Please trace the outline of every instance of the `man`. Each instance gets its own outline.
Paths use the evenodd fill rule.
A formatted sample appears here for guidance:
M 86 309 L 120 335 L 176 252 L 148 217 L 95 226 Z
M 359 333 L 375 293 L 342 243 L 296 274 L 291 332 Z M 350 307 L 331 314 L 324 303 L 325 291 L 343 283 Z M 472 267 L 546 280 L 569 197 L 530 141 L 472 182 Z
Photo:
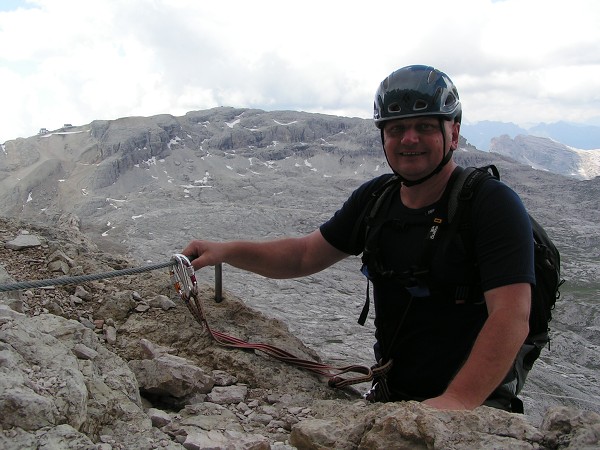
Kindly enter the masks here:
M 459 169 L 451 154 L 458 146 L 462 110 L 457 90 L 448 76 L 432 67 L 408 66 L 394 72 L 381 83 L 375 97 L 374 120 L 380 130 L 385 156 L 399 182 L 396 189 L 382 207 L 383 220 L 378 222 L 376 236 L 368 240 L 375 250 L 363 256 L 364 272 L 373 284 L 376 333 L 375 355 L 379 364 L 392 366 L 388 373 L 377 380 L 368 398 L 381 401 L 418 400 L 438 409 L 472 409 L 484 403 L 509 410 L 514 399 L 515 372 L 513 368 L 515 358 L 528 333 L 528 319 L 531 301 L 531 284 L 535 283 L 532 234 L 528 216 L 518 196 L 508 187 L 496 180 L 487 181 L 481 186 L 471 207 L 472 253 L 457 235 L 444 250 L 435 250 L 430 260 L 423 261 L 425 238 L 432 228 L 432 220 L 446 220 L 449 189 Z M 352 254 L 359 255 L 365 247 L 365 233 L 355 233 L 354 229 L 375 190 L 393 175 L 387 174 L 365 183 L 356 190 L 330 220 L 309 235 L 263 242 L 238 241 L 221 243 L 193 240 L 182 252 L 191 258 L 195 269 L 224 262 L 271 278 L 293 278 L 318 272 Z

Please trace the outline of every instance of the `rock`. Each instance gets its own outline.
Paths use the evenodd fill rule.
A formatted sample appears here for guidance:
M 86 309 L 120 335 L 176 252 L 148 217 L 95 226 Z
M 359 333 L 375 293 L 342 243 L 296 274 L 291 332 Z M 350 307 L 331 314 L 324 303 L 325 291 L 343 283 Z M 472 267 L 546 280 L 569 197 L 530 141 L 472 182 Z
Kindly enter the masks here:
M 141 313 L 148 311 L 150 309 L 150 305 L 142 303 L 139 303 L 134 309 L 136 312 Z
M 87 291 L 83 286 L 79 285 L 77 285 L 75 289 L 75 291 L 74 295 L 79 298 L 83 300 L 88 301 L 92 299 L 92 294 Z
M 213 430 L 207 431 L 202 430 L 188 434 L 182 446 L 189 450 L 218 449 L 225 449 L 240 450 L 244 449 L 261 450 L 270 450 L 271 448 L 268 440 L 264 436 L 256 435 L 250 435 L 232 431 L 224 432 Z
M 21 234 L 12 240 L 5 243 L 5 248 L 13 250 L 19 251 L 30 248 L 42 246 L 42 243 L 38 237 L 34 235 L 25 234 Z
M 186 359 L 171 355 L 161 355 L 151 360 L 147 359 L 143 360 L 132 360 L 128 364 L 136 375 L 141 390 L 159 396 L 181 398 L 197 393 L 209 393 L 215 383 L 210 376 L 203 370 Z
M 156 308 L 160 308 L 166 311 L 176 307 L 176 304 L 168 297 L 164 295 L 158 295 L 153 297 L 148 300 L 148 304 L 152 307 Z
M 69 298 L 72 303 L 76 305 L 76 304 L 80 304 L 83 303 L 83 300 L 79 297 L 75 295 L 71 295 Z
M 600 415 L 590 411 L 579 411 L 564 407 L 554 407 L 547 412 L 541 425 L 541 430 L 545 433 L 547 445 L 552 446 L 565 448 L 584 449 L 600 448 Z
M 116 344 L 117 336 L 117 331 L 115 327 L 109 325 L 105 327 L 104 332 L 105 337 L 106 341 L 109 345 L 114 345 Z
M 23 312 L 23 301 L 19 292 L 15 291 L 9 291 L 7 292 L 0 292 L 0 304 L 3 302 L 6 306 L 14 310 L 19 312 Z M 0 263 L 0 284 L 10 284 L 16 282 L 9 274 L 2 263 Z
M 171 348 L 160 346 L 147 339 L 140 339 L 140 345 L 143 350 L 146 357 L 150 359 L 156 358 L 162 355 L 172 354 L 175 350 Z
M 95 325 L 93 321 L 86 317 L 80 317 L 79 320 L 79 322 L 87 328 L 92 330 L 95 329 Z
M 73 353 L 77 358 L 81 359 L 92 360 L 98 356 L 99 353 L 83 344 L 79 343 L 72 348 Z
M 150 408 L 148 411 L 148 415 L 152 421 L 152 425 L 158 428 L 160 428 L 172 422 L 171 415 L 166 412 L 159 409 L 154 408 Z
M 210 392 L 207 397 L 207 401 L 222 405 L 225 404 L 237 404 L 244 401 L 248 393 L 248 390 L 246 386 L 241 386 L 228 386 L 224 387 L 218 386 L 214 387 Z
M 86 376 L 80 371 L 77 359 L 72 353 L 77 343 L 84 346 L 83 339 L 97 345 L 95 335 L 76 322 L 49 315 L 42 315 L 34 318 L 19 317 L 14 319 L 9 326 L 4 326 L 0 331 L 0 342 L 3 346 L 4 362 L 1 367 L 2 375 L 0 379 L 0 414 L 3 426 L 17 426 L 25 430 L 32 431 L 45 427 L 67 423 L 77 430 L 81 429 L 93 407 L 95 402 L 102 401 L 102 396 L 95 395 L 93 400 L 88 396 L 96 390 L 93 386 L 106 386 L 102 379 L 104 374 L 108 375 L 107 369 L 124 373 L 122 363 L 107 351 L 103 351 L 103 357 L 98 359 L 100 363 L 89 375 L 90 379 L 86 383 Z M 139 395 L 136 390 L 130 391 L 136 385 L 133 375 L 129 372 L 131 379 L 128 383 L 128 388 L 120 392 L 130 392 L 130 396 L 139 403 Z M 129 398 L 116 391 L 111 394 L 123 402 L 132 402 Z M 110 382 L 115 386 L 122 385 L 114 380 Z M 54 337 L 51 333 L 56 334 L 59 338 Z
M 65 275 L 69 274 L 70 269 L 67 263 L 61 260 L 57 260 L 50 262 L 48 265 L 48 270 L 51 272 L 55 273 L 59 273 L 63 275 Z
M 103 302 L 97 310 L 95 316 L 106 319 L 111 318 L 117 321 L 122 321 L 126 319 L 131 311 L 136 307 L 136 303 L 129 292 L 116 292 L 105 297 Z
M 55 250 L 47 259 L 48 264 L 54 263 L 60 261 L 64 263 L 69 269 L 74 266 L 75 266 L 75 262 L 62 251 L 60 250 Z M 67 272 L 68 274 L 68 269 Z
M 229 386 L 237 383 L 237 378 L 234 376 L 224 371 L 220 370 L 212 370 L 212 377 L 214 380 L 216 386 Z
M 79 231 L 81 223 L 80 219 L 77 215 L 70 213 L 64 213 L 58 218 L 58 223 L 61 227 L 68 228 Z

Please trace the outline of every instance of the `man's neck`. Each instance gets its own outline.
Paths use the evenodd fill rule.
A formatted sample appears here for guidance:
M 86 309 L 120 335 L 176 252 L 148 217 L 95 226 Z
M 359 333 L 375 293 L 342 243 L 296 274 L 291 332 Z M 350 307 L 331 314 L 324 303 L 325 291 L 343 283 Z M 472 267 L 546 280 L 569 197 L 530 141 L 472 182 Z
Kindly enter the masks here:
M 422 183 L 414 186 L 404 186 L 400 189 L 401 201 L 407 207 L 413 209 L 418 209 L 426 207 L 433 204 L 441 198 L 453 172 L 457 166 L 455 162 L 451 159 L 439 173 Z

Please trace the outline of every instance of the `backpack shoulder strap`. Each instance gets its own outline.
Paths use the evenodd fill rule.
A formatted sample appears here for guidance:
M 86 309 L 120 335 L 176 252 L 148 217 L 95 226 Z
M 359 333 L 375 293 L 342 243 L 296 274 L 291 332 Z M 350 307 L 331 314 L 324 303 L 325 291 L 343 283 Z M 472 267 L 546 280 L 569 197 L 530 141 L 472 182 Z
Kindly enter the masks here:
M 395 189 L 400 184 L 400 178 L 395 175 L 387 179 L 376 187 L 373 191 L 367 205 L 355 223 L 351 239 L 353 243 L 357 241 L 361 229 L 364 229 L 365 245 L 372 225 L 375 217 L 381 206 L 389 193 Z M 369 311 L 370 301 L 369 289 L 370 283 L 367 277 L 366 300 L 357 322 L 361 325 L 364 325 Z M 362 250 L 364 255 L 365 249 Z
M 355 222 L 351 238 L 351 242 L 353 243 L 357 242 L 359 234 L 363 225 L 367 228 L 365 231 L 365 236 L 368 232 L 369 224 L 377 213 L 386 197 L 386 194 L 399 184 L 400 180 L 396 175 L 385 178 L 377 183 L 370 194 L 366 207 L 362 211 L 360 215 Z
M 459 174 L 454 184 L 450 193 L 448 207 L 448 220 L 451 224 L 459 209 L 459 206 L 465 204 L 471 200 L 475 194 L 480 184 L 487 179 L 492 178 L 500 179 L 500 175 L 496 166 L 492 164 L 478 168 L 474 167 L 464 168 Z

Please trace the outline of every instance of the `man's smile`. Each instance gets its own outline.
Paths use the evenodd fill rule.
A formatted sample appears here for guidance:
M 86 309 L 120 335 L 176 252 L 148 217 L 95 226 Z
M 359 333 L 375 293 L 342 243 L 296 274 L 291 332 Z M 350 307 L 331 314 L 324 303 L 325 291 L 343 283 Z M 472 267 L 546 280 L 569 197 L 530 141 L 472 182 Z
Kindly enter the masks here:
M 409 157 L 414 156 L 418 156 L 426 154 L 426 152 L 398 152 L 397 154 L 400 156 L 407 156 Z

